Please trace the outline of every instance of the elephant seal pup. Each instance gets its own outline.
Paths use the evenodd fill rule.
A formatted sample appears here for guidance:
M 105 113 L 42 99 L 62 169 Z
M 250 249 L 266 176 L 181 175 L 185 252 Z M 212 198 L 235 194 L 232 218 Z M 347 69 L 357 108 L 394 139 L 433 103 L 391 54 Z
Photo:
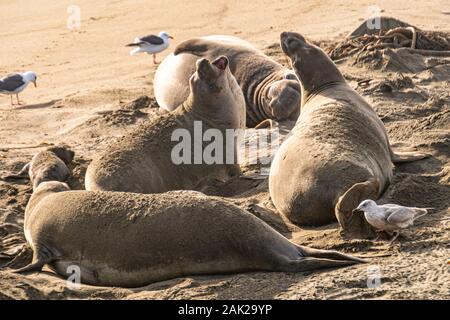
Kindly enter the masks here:
M 170 111 L 174 110 L 179 104 L 185 100 L 189 93 L 189 78 L 195 70 L 195 62 L 198 57 L 213 59 L 221 55 L 226 55 L 230 61 L 230 68 L 244 94 L 246 103 L 247 127 L 253 127 L 267 119 L 282 120 L 287 119 L 296 120 L 300 111 L 300 86 L 293 72 L 273 60 L 247 42 L 239 38 L 230 36 L 208 36 L 188 40 L 177 46 L 173 54 L 169 55 L 160 65 L 155 75 L 154 86 L 154 91 L 156 99 L 161 108 Z
M 363 199 L 377 199 L 389 184 L 392 176 L 394 154 L 391 150 L 384 125 L 370 105 L 355 91 L 349 86 L 335 65 L 321 49 L 309 43 L 299 34 L 286 32 L 281 34 L 281 48 L 288 55 L 302 86 L 302 99 L 301 114 L 289 138 L 282 144 L 272 163 L 269 181 L 270 195 L 277 209 L 291 221 L 298 225 L 320 225 L 331 223 L 336 217 L 344 232 L 350 236 L 365 237 L 373 234 L 368 224 L 362 219 L 352 216 L 352 212 Z
M 67 191 L 67 184 L 56 182 L 42 182 L 32 196 L 26 209 L 24 226 L 26 238 L 33 251 L 33 259 L 31 264 L 14 272 L 40 271 L 46 264 L 58 274 L 67 277 L 71 275 L 75 267 L 80 269 L 81 283 L 104 286 L 136 287 L 155 282 L 183 276 L 261 271 L 293 272 L 354 265 L 365 261 L 334 251 L 319 250 L 297 245 L 291 242 L 258 218 L 234 205 L 216 197 L 207 197 L 198 192 L 186 191 L 175 191 L 162 194 L 145 194 L 99 191 Z
M 223 56 L 211 63 L 206 59 L 198 59 L 196 66 L 197 70 L 190 79 L 191 93 L 186 101 L 175 111 L 140 125 L 137 129 L 111 145 L 90 164 L 87 170 L 85 182 L 86 190 L 121 191 L 141 193 L 157 193 L 181 189 L 199 190 L 213 180 L 223 181 L 240 173 L 237 158 L 237 146 L 236 137 L 231 137 L 226 133 L 230 130 L 244 129 L 245 102 L 242 93 L 229 69 L 227 57 Z M 217 151 L 218 159 L 208 159 L 203 156 L 212 143 L 207 144 L 208 139 L 220 147 L 221 156 Z M 214 131 L 220 135 L 207 138 L 206 136 Z M 188 148 L 182 148 L 181 143 L 186 144 Z
M 54 146 L 45 149 L 44 151 L 39 152 L 33 156 L 32 160 L 23 167 L 19 173 L 4 177 L 5 180 L 12 179 L 19 179 L 29 177 L 32 182 L 34 190 L 42 181 L 65 181 L 71 175 L 68 166 L 74 158 L 74 152 L 65 146 Z

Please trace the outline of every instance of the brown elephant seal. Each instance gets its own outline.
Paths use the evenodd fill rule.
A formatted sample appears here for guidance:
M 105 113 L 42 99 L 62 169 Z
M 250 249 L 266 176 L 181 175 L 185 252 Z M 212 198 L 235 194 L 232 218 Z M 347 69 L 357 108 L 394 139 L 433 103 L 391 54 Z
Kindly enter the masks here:
M 99 191 L 69 191 L 66 184 L 54 181 L 41 183 L 31 198 L 26 210 L 24 226 L 26 238 L 33 251 L 33 259 L 31 264 L 14 272 L 40 271 L 45 264 L 61 276 L 69 277 L 74 269 L 78 269 L 81 283 L 105 286 L 136 287 L 155 282 L 183 276 L 261 271 L 294 272 L 353 265 L 365 261 L 334 251 L 318 250 L 294 244 L 258 218 L 234 205 L 216 197 L 208 197 L 198 192 L 186 191 L 175 191 L 162 194 L 145 194 Z
M 144 123 L 129 134 L 107 147 L 88 167 L 85 182 L 86 190 L 121 191 L 144 193 L 156 193 L 182 189 L 199 190 L 211 180 L 223 181 L 241 172 L 236 158 L 238 144 L 235 136 L 230 137 L 227 132 L 244 128 L 245 103 L 242 93 L 229 69 L 227 57 L 222 56 L 211 63 L 206 59 L 199 59 L 196 65 L 197 70 L 190 79 L 190 87 L 191 93 L 184 103 L 175 111 Z M 207 162 L 202 155 L 212 146 L 206 140 L 214 140 L 214 143 L 223 154 Z M 217 132 L 219 136 L 206 138 L 209 133 Z M 180 143 L 188 144 L 188 150 L 180 148 Z M 229 160 L 230 150 L 233 158 Z
M 289 138 L 284 141 L 272 163 L 269 180 L 270 195 L 277 209 L 291 221 L 298 225 L 321 225 L 329 223 L 337 218 L 345 233 L 356 236 L 366 236 L 372 233 L 367 223 L 362 219 L 352 216 L 352 212 L 363 199 L 377 199 L 389 184 L 392 178 L 393 160 L 403 160 L 392 152 L 384 125 L 370 105 L 355 91 L 349 86 L 335 65 L 321 49 L 309 43 L 299 34 L 286 32 L 281 34 L 281 48 L 288 55 L 302 86 L 302 99 L 301 114 Z
M 71 175 L 68 166 L 74 158 L 74 152 L 65 146 L 54 146 L 46 148 L 44 151 L 39 152 L 33 156 L 32 160 L 23 167 L 19 173 L 4 177 L 5 180 L 18 179 L 29 177 L 32 182 L 34 190 L 41 182 L 48 181 L 64 181 Z
M 282 120 L 287 119 L 296 120 L 300 111 L 300 86 L 293 72 L 273 60 L 247 42 L 239 38 L 230 36 L 208 36 L 188 40 L 178 45 L 173 53 L 168 56 L 159 66 L 154 78 L 154 91 L 156 99 L 161 108 L 170 111 L 174 110 L 185 100 L 189 93 L 189 78 L 195 70 L 195 61 L 200 57 L 214 59 L 221 55 L 226 55 L 230 61 L 230 68 L 243 92 L 246 101 L 247 127 L 253 127 L 267 119 Z

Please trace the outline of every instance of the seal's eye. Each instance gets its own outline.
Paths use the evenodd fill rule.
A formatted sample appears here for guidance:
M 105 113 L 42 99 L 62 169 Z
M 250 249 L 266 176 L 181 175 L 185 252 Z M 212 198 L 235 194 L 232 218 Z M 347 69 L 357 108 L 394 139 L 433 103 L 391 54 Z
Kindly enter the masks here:
M 297 80 L 296 76 L 293 74 L 288 73 L 290 74 L 285 74 L 284 77 L 284 79 L 289 80 Z
M 218 93 L 221 92 L 222 88 L 223 87 L 221 87 L 216 84 L 209 84 L 208 87 L 209 91 L 214 93 Z

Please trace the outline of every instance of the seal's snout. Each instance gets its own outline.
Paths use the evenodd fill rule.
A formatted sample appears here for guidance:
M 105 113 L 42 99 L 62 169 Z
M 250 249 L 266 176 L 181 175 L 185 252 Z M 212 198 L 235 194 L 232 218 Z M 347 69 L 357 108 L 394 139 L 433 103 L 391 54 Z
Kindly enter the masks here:
M 219 58 L 215 60 L 212 64 L 216 66 L 218 69 L 222 70 L 222 71 L 226 69 L 229 63 L 229 61 L 227 57 L 225 56 L 220 56 Z
M 204 58 L 197 60 L 196 66 L 197 72 L 199 76 L 201 79 L 205 79 L 209 73 L 210 69 L 210 65 L 209 61 L 205 58 Z
M 209 65 L 209 61 L 205 58 L 201 58 L 203 59 L 199 59 L 196 64 L 197 70 L 201 69 L 208 66 Z
M 286 87 L 284 90 L 279 93 L 277 97 L 275 97 L 271 100 L 270 105 L 272 112 L 273 117 L 278 120 L 282 120 L 286 119 L 292 115 L 296 110 L 300 108 L 300 103 L 301 97 L 300 92 L 290 87 Z
M 283 51 L 286 55 L 290 55 L 294 54 L 297 50 L 303 47 L 307 47 L 308 46 L 303 36 L 297 33 L 291 32 L 283 32 L 280 36 L 280 41 L 281 47 Z

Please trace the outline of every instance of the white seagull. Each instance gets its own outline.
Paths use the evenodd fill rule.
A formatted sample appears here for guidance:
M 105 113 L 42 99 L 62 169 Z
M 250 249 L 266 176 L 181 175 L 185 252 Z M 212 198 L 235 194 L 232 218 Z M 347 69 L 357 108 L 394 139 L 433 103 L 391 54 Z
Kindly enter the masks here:
M 155 64 L 159 63 L 156 60 L 156 53 L 162 52 L 169 47 L 169 40 L 174 38 L 167 33 L 163 31 L 164 32 L 160 32 L 158 36 L 154 35 L 148 35 L 140 38 L 136 38 L 133 43 L 126 45 L 132 47 L 138 47 L 130 51 L 130 55 L 135 55 L 136 53 L 145 52 L 149 54 L 153 54 L 153 63 Z
M 391 239 L 391 243 L 400 235 L 398 230 L 407 228 L 413 225 L 415 220 L 427 214 L 429 208 L 406 207 L 394 204 L 377 205 L 375 201 L 371 200 L 363 200 L 353 212 L 359 211 L 364 213 L 365 218 L 369 224 L 379 231 L 383 231 L 388 233 L 393 232 L 395 236 Z
M 11 97 L 11 105 L 14 105 L 13 100 L 13 95 L 16 95 L 18 105 L 22 104 L 19 99 L 19 93 L 23 91 L 28 85 L 31 81 L 35 87 L 37 86 L 36 81 L 37 83 L 37 77 L 35 73 L 30 71 L 24 73 L 18 74 L 13 74 L 6 77 L 0 80 L 0 94 L 9 94 Z

